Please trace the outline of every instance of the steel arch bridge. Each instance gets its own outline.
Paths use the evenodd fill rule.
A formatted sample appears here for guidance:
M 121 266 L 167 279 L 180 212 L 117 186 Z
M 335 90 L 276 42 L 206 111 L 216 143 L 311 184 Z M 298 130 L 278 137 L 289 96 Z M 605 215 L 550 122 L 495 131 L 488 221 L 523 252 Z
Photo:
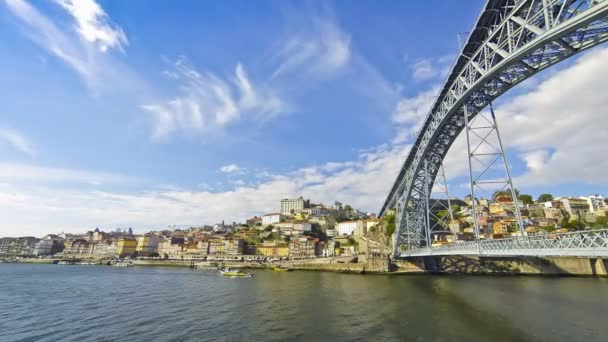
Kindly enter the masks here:
M 580 52 L 600 44 L 608 39 L 608 0 L 488 0 L 469 35 L 453 68 L 434 103 L 380 211 L 381 217 L 390 209 L 394 209 L 396 214 L 396 226 L 393 252 L 395 256 L 450 254 L 484 254 L 479 242 L 474 247 L 461 245 L 436 249 L 426 248 L 429 234 L 427 227 L 429 219 L 429 197 L 444 158 L 450 147 L 468 122 L 493 101 L 514 86 L 541 71 Z M 601 248 L 604 256 L 608 256 L 608 238 L 603 231 L 600 239 L 603 244 L 590 246 L 588 248 Z M 511 244 L 502 244 L 502 254 L 521 254 L 513 240 Z M 528 249 L 526 253 L 544 255 L 542 251 L 535 252 Z M 542 245 L 534 243 L 526 245 L 533 249 Z M 559 245 L 558 250 L 568 249 L 568 245 Z M 581 238 L 582 243 L 598 240 Z M 456 251 L 459 247 L 467 250 Z M 577 248 L 587 248 L 579 244 Z

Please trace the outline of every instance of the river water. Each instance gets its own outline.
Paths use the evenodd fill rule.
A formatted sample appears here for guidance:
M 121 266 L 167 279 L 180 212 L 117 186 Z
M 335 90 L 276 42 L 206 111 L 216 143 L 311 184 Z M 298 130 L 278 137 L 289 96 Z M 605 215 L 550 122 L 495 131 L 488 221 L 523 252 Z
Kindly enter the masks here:
M 321 341 L 574 341 L 608 341 L 608 279 L 576 278 L 446 276 L 396 276 L 343 274 L 314 272 L 287 272 L 255 271 L 255 277 L 246 279 L 230 279 L 219 276 L 213 272 L 180 268 L 141 267 L 125 268 L 94 266 L 0 264 L 0 341 Z

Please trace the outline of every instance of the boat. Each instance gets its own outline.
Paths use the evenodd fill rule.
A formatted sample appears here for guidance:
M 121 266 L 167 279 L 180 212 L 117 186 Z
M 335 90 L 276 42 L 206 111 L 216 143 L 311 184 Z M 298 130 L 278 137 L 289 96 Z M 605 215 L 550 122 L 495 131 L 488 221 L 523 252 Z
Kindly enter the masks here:
M 228 268 L 227 268 L 223 270 L 219 270 L 220 274 L 227 277 L 251 277 L 254 275 L 249 273 L 238 270 L 232 270 Z
M 273 267 L 272 270 L 278 272 L 284 272 L 291 271 L 291 269 L 286 268 L 279 266 L 275 266 L 277 267 Z
M 127 262 L 117 262 L 112 266 L 119 267 L 131 267 L 132 265 L 131 263 Z

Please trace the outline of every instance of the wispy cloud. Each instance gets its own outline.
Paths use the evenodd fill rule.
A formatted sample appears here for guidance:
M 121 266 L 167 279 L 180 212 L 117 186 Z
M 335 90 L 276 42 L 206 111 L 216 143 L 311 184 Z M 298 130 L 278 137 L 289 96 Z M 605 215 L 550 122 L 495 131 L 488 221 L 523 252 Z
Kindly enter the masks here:
M 186 57 L 182 56 L 172 63 L 171 69 L 164 72 L 168 77 L 179 82 L 180 95 L 163 103 L 144 104 L 142 108 L 154 114 L 156 118 L 154 137 L 163 138 L 178 130 L 189 132 L 200 132 L 216 128 L 222 128 L 240 120 L 251 120 L 264 121 L 284 111 L 285 105 L 274 90 L 265 84 L 255 84 L 248 76 L 242 64 L 238 63 L 235 68 L 233 75 L 227 78 L 222 78 L 209 71 L 198 71 Z
M 114 24 L 102 8 L 94 0 L 55 0 L 54 2 L 70 16 L 72 20 L 68 22 L 59 18 L 51 18 L 26 1 L 20 0 L 5 0 L 8 9 L 24 23 L 24 33 L 35 43 L 52 55 L 64 62 L 80 76 L 91 91 L 96 94 L 119 88 L 133 88 L 135 81 L 131 71 L 112 58 L 108 53 L 112 49 L 123 51 L 128 42 L 126 36 L 123 31 L 118 25 Z
M 35 154 L 35 151 L 29 139 L 17 131 L 9 128 L 0 126 L 0 142 L 3 141 L 8 144 L 20 151 L 30 155 L 31 156 Z
M 413 79 L 417 81 L 424 81 L 432 79 L 442 78 L 446 77 L 450 69 L 452 63 L 454 59 L 454 55 L 446 55 L 441 57 L 435 58 L 426 58 L 418 60 L 410 65 L 411 70 Z
M 76 29 L 80 36 L 86 41 L 97 45 L 100 51 L 105 52 L 110 48 L 114 48 L 123 49 L 124 46 L 128 45 L 128 41 L 126 36 L 121 28 L 112 22 L 104 10 L 93 0 L 54 0 L 73 17 L 76 23 Z
M 232 173 L 243 170 L 237 165 L 235 164 L 230 164 L 228 165 L 227 165 L 220 167 L 220 171 L 224 173 Z
M 131 181 L 133 180 L 125 176 L 110 173 L 86 171 L 83 170 L 49 167 L 23 164 L 0 162 L 0 182 L 15 184 L 45 184 L 49 185 L 55 183 L 63 185 L 70 184 L 79 184 L 98 185 Z
M 310 26 L 305 27 L 294 33 L 289 37 L 276 54 L 276 59 L 281 61 L 279 65 L 273 73 L 273 77 L 276 77 L 293 72 L 304 73 L 311 75 L 325 77 L 330 76 L 344 68 L 351 59 L 351 40 L 350 36 L 342 31 L 335 21 L 330 18 L 324 17 L 314 17 L 311 22 Z

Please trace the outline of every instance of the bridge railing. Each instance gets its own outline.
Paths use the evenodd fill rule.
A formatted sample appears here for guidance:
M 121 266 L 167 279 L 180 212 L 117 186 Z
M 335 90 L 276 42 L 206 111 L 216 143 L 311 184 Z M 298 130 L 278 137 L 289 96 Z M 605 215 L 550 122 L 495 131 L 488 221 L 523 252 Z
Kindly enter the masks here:
M 402 257 L 415 256 L 446 255 L 471 255 L 494 256 L 581 256 L 608 257 L 608 228 L 599 230 L 593 230 L 520 237 L 516 237 L 501 239 L 457 242 L 452 244 L 423 248 L 412 249 L 400 252 Z

